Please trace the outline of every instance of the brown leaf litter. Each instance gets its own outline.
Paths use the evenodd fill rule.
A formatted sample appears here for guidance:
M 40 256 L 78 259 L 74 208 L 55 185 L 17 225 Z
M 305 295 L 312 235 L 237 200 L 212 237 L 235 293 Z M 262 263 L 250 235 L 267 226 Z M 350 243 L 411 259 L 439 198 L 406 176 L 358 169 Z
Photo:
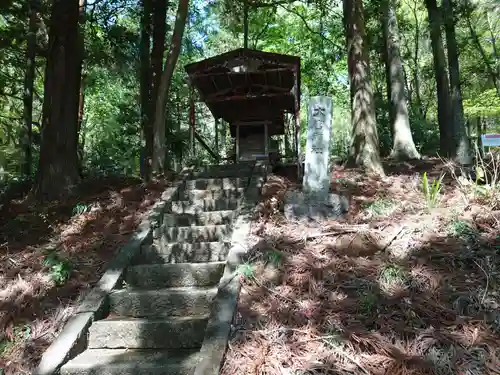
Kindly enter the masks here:
M 254 231 L 268 245 L 251 251 L 241 277 L 242 289 L 234 328 L 222 373 L 226 375 L 366 374 L 417 375 L 471 375 L 500 374 L 500 243 L 498 213 L 464 198 L 452 178 L 445 179 L 442 197 L 436 209 L 428 210 L 420 188 L 421 175 L 426 170 L 431 178 L 438 178 L 445 168 L 436 158 L 419 162 L 385 166 L 389 176 L 380 180 L 365 177 L 359 171 L 336 169 L 332 178 L 332 188 L 350 197 L 351 211 L 344 222 L 329 221 L 316 226 L 287 222 L 279 212 L 285 192 L 298 186 L 277 175 L 269 177 L 259 206 L 260 220 L 254 224 Z
M 165 183 L 158 181 L 145 185 L 133 178 L 110 178 L 86 181 L 77 195 L 59 202 L 42 205 L 35 204 L 28 199 L 13 201 L 3 206 L 0 219 L 0 327 L 0 367 L 4 374 L 30 374 L 37 364 L 44 350 L 49 346 L 74 310 L 79 299 L 101 276 L 107 263 L 121 245 L 128 240 L 148 208 L 158 199 L 165 187 Z M 48 257 L 53 257 L 52 263 Z

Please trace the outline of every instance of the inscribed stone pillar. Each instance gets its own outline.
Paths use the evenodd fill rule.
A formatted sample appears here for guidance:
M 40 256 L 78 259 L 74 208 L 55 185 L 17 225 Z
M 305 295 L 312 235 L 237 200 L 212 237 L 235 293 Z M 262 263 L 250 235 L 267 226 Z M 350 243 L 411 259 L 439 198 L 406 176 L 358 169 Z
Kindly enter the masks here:
M 332 98 L 323 96 L 318 96 L 310 98 L 308 110 L 308 125 L 305 160 L 305 168 L 303 182 L 303 188 L 305 193 L 311 198 L 319 200 L 327 200 L 329 192 L 330 184 L 329 162 L 332 113 Z

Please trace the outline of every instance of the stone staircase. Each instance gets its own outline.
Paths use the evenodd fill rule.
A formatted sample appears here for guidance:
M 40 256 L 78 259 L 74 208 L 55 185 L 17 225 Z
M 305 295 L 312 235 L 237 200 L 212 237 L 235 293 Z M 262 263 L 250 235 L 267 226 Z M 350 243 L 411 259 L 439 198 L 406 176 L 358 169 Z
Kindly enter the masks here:
M 253 163 L 206 167 L 191 173 L 172 201 L 167 203 L 162 225 L 155 229 L 153 244 L 142 249 L 140 255 L 128 269 L 120 289 L 113 290 L 109 295 L 109 313 L 104 319 L 95 321 L 90 327 L 85 351 L 64 365 L 60 371 L 62 375 L 161 375 L 192 375 L 201 358 L 199 351 L 204 339 L 212 302 L 225 267 L 225 260 L 230 247 L 231 224 L 236 217 L 238 205 L 252 175 Z

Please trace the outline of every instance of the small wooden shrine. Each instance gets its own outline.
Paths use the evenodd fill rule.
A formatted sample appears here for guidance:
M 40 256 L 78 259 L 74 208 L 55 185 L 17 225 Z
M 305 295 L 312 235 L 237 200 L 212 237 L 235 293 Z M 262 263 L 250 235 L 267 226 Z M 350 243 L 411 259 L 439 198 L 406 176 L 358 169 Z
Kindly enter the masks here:
M 230 133 L 234 140 L 234 162 L 245 159 L 262 158 L 269 159 L 271 154 L 276 158 L 275 142 L 271 142 L 271 137 L 293 135 L 293 156 L 298 162 L 298 144 L 300 124 L 300 57 L 266 52 L 245 48 L 241 48 L 185 66 L 192 92 L 190 124 L 193 140 L 196 133 L 194 107 L 194 88 L 198 91 L 200 99 L 205 103 L 216 120 L 222 120 L 229 124 Z

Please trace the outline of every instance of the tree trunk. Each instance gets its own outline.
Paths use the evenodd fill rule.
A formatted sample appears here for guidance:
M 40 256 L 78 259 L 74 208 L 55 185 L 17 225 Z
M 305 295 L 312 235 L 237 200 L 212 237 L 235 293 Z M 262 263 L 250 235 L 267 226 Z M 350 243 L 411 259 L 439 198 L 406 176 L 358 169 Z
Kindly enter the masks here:
M 153 134 L 155 114 L 155 105 L 158 98 L 159 90 L 161 82 L 163 59 L 165 50 L 166 35 L 166 22 L 167 2 L 164 0 L 153 0 L 153 36 L 151 58 L 151 71 L 152 75 L 151 80 L 151 102 L 150 127 L 151 131 L 150 138 L 148 141 L 149 144 L 147 148 L 149 157 L 153 160 L 154 140 Z
M 388 93 L 390 117 L 393 137 L 393 148 L 391 153 L 391 157 L 397 160 L 404 160 L 419 159 L 420 155 L 416 149 L 412 136 L 409 119 L 405 93 L 405 81 L 403 71 L 403 67 L 400 55 L 399 33 L 396 15 L 393 5 L 390 0 L 386 0 L 382 2 L 382 18 L 385 47 L 384 51 L 387 77 L 387 89 Z
M 348 51 L 348 65 L 350 85 L 351 103 L 352 141 L 349 158 L 348 165 L 363 167 L 367 172 L 384 175 L 379 153 L 379 143 L 376 124 L 373 89 L 370 81 L 369 62 L 366 47 L 363 8 L 362 0 L 344 0 L 344 23 L 346 31 Z
M 446 62 L 441 35 L 441 19 L 436 0 L 425 0 L 426 6 L 427 7 L 430 30 L 431 43 L 433 52 L 434 66 L 437 92 L 438 106 L 438 119 L 440 134 L 440 152 L 445 156 L 453 156 L 453 151 L 452 124 L 449 120 L 451 117 L 451 106 L 449 94 L 449 88 L 448 77 L 446 69 Z
M 141 126 L 144 139 L 144 146 L 141 153 L 141 174 L 144 181 L 149 181 L 151 177 L 151 169 L 153 153 L 153 110 L 151 96 L 151 67 L 150 56 L 151 30 L 152 0 L 142 0 L 141 38 L 140 43 L 140 94 L 141 116 Z
M 84 117 L 85 99 L 85 78 L 82 72 L 83 68 L 81 68 L 80 84 L 79 93 L 78 113 L 77 134 L 77 146 L 78 168 L 80 176 L 84 176 L 83 175 L 84 141 L 80 142 L 81 131 Z M 82 65 L 85 57 L 84 30 L 86 19 L 86 13 L 87 0 L 79 0 L 79 43 L 80 65 Z
M 24 104 L 24 128 L 22 134 L 22 148 L 24 153 L 23 168 L 22 168 L 24 176 L 30 176 L 32 171 L 32 138 L 33 104 L 33 97 L 36 57 L 36 35 L 38 27 L 37 13 L 39 10 L 39 4 L 37 0 L 32 0 L 30 4 L 29 15 L 29 26 L 27 38 L 26 61 L 26 68 L 24 80 L 24 94 L 23 98 Z
M 445 31 L 447 44 L 449 76 L 451 95 L 451 108 L 453 127 L 453 131 L 454 149 L 452 154 L 460 164 L 467 165 L 472 162 L 470 152 L 470 148 L 465 126 L 465 120 L 462 97 L 460 78 L 458 54 L 458 50 L 455 31 L 454 8 L 452 0 L 442 0 L 442 12 L 445 22 Z
M 161 79 L 156 106 L 154 128 L 154 145 L 153 170 L 157 173 L 165 173 L 166 152 L 165 145 L 165 128 L 166 106 L 168 102 L 169 91 L 174 70 L 180 53 L 182 40 L 186 23 L 189 6 L 189 0 L 180 0 L 178 7 L 173 35 Z
M 40 199 L 47 199 L 56 198 L 79 182 L 77 150 L 77 131 L 79 94 L 81 75 L 81 59 L 79 48 L 79 0 L 55 0 L 52 7 L 48 54 L 44 90 L 44 99 L 40 155 L 35 192 Z
M 83 170 L 84 148 L 84 141 L 83 139 L 80 141 L 81 134 L 84 116 L 85 100 L 85 78 L 82 76 L 79 93 L 78 115 L 77 130 L 77 145 L 78 167 L 80 176 L 84 175 L 83 174 Z

